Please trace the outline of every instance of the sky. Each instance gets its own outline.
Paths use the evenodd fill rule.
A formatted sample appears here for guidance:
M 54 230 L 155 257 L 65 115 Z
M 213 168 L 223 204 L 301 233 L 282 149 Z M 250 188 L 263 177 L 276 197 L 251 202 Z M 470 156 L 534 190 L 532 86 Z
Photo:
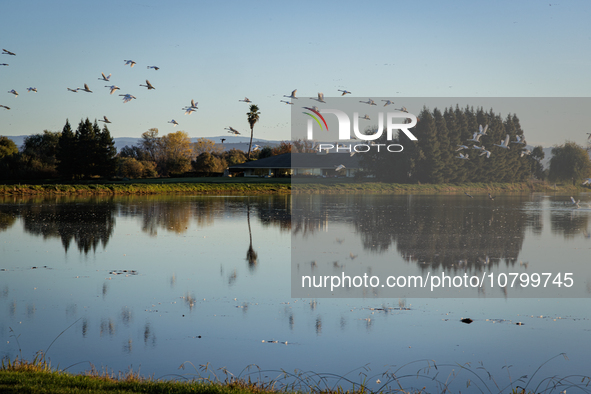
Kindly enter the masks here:
M 0 135 L 15 136 L 62 130 L 67 118 L 75 127 L 81 119 L 101 119 L 106 115 L 112 123 L 108 125 L 112 137 L 138 137 L 150 128 L 158 128 L 160 135 L 181 130 L 193 138 L 223 136 L 230 126 L 249 136 L 246 114 L 250 104 L 238 101 L 247 97 L 260 107 L 260 120 L 254 130 L 255 139 L 290 140 L 290 105 L 279 102 L 295 88 L 301 98 L 323 92 L 327 98 L 340 96 L 338 89 L 345 89 L 361 99 L 387 98 L 417 114 L 421 108 L 412 108 L 396 98 L 428 97 L 551 97 L 588 98 L 591 91 L 591 30 L 588 26 L 591 3 L 586 1 L 505 1 L 485 2 L 463 1 L 379 1 L 299 2 L 255 1 L 70 1 L 4 0 L 0 30 L 0 47 L 17 55 L 0 55 L 0 78 L 0 104 L 11 107 L 11 111 L 0 107 Z M 584 145 L 587 140 L 585 125 L 557 130 L 555 126 L 526 128 L 527 121 L 522 123 L 528 143 L 547 147 L 570 140 Z M 183 109 L 192 99 L 199 103 L 197 112 L 185 116 Z M 86 82 L 94 93 L 70 92 L 66 88 L 83 87 Z M 124 104 L 119 94 L 133 94 L 137 99 Z M 122 88 L 111 96 L 106 85 L 114 84 Z M 101 72 L 112 75 L 109 83 L 99 80 Z M 148 79 L 156 89 L 152 90 L 139 86 Z M 137 64 L 131 69 L 123 60 L 134 60 Z M 38 93 L 27 92 L 27 87 L 37 87 Z M 19 93 L 18 98 L 7 92 L 13 89 Z M 180 124 L 175 128 L 169 121 L 174 119 Z M 146 67 L 159 66 L 157 71 Z

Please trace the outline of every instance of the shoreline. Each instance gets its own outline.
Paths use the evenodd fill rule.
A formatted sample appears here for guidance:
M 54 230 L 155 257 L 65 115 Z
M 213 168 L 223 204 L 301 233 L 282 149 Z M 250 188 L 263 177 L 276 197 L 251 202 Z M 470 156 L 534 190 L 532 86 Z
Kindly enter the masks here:
M 538 192 L 573 193 L 591 191 L 591 189 L 582 186 L 562 185 L 552 185 L 542 182 L 504 183 L 429 184 L 400 184 L 377 182 L 363 182 L 338 179 L 304 179 L 284 180 L 252 179 L 237 181 L 217 181 L 197 179 L 185 180 L 178 178 L 162 180 L 117 181 L 111 182 L 63 184 L 58 183 L 42 184 L 0 184 L 0 196 L 61 195 L 131 195 L 176 194 L 216 195 L 223 194 L 252 195 L 295 194 L 307 193 L 320 194 L 343 193 L 397 194 L 416 193 L 456 193 L 460 192 L 483 193 L 525 193 Z

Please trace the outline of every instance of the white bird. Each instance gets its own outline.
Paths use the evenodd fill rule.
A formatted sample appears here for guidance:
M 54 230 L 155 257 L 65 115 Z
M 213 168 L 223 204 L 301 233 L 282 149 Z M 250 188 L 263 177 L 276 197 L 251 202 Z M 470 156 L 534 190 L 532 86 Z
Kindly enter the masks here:
M 291 95 L 287 96 L 287 95 L 282 96 L 285 97 L 293 99 L 297 99 L 296 95 L 297 89 L 296 89 L 292 91 Z
M 517 135 L 516 137 L 516 141 L 511 141 L 511 143 L 514 143 L 521 144 L 525 145 L 526 143 L 525 139 L 521 139 L 524 137 L 522 136 Z
M 479 139 L 481 136 L 481 134 L 475 132 L 473 135 L 472 139 L 467 140 L 470 141 L 471 141 L 479 143 L 480 142 Z
M 147 69 L 150 69 L 159 70 L 159 67 L 155 66 L 147 66 Z
M 522 151 L 521 150 L 520 157 L 523 157 L 525 155 L 531 155 L 532 152 L 526 149 Z
M 472 146 L 472 148 L 478 150 L 483 150 L 484 152 L 485 148 L 484 146 L 479 146 L 476 145 Z
M 189 115 L 196 111 L 199 108 L 193 107 L 187 107 L 189 108 L 184 108 L 185 112 L 185 115 Z
M 577 201 L 575 201 L 575 200 L 572 196 L 570 197 L 572 204 L 577 206 L 577 208 L 580 208 L 579 203 L 580 203 L 580 199 Z
M 358 102 L 364 103 L 370 105 L 378 105 L 370 98 L 369 97 L 368 101 L 360 101 Z
M 148 90 L 155 89 L 151 83 L 150 84 L 149 80 L 146 80 L 146 85 L 139 84 L 141 85 L 138 86 L 143 86 L 148 88 Z
M 111 96 L 115 91 L 120 89 L 120 88 L 114 85 L 108 86 L 110 85 L 105 85 L 106 88 L 107 86 L 110 90 L 110 91 Z
M 479 134 L 482 135 L 486 135 L 486 134 L 488 127 L 488 123 L 483 129 L 482 125 L 479 125 Z
M 509 146 L 508 147 L 510 137 L 509 134 L 507 134 L 505 140 L 501 140 L 501 143 L 499 144 L 494 144 L 494 146 L 497 146 L 506 149 L 510 149 Z
M 366 114 L 362 117 L 363 116 L 359 116 L 359 118 L 367 120 L 371 120 L 369 116 Z
M 2 54 L 6 54 L 14 56 L 16 56 L 16 54 L 12 52 L 5 49 L 4 48 Z
M 136 63 L 135 61 L 131 60 L 124 60 L 125 64 L 126 65 L 130 65 L 130 67 L 133 67 Z
M 351 94 L 351 92 L 346 90 L 339 90 L 341 89 L 337 90 L 343 93 L 342 94 L 341 96 L 343 96 L 347 94 Z
M 15 95 L 15 97 L 18 97 L 19 94 L 13 89 L 7 92 Z
M 456 157 L 456 158 L 465 160 L 469 158 L 469 156 L 467 153 L 465 156 L 461 153 L 458 154 L 460 155 Z
M 491 152 L 487 150 L 483 150 L 481 154 L 480 152 L 480 156 L 486 155 L 487 159 L 490 158 Z
M 249 98 L 245 97 L 244 100 L 238 100 L 240 101 L 250 103 L 251 101 Z
M 339 171 L 344 169 L 346 168 L 345 166 L 341 164 L 341 165 L 336 166 L 335 171 Z
M 395 109 L 395 110 L 403 112 L 408 113 L 408 112 L 406 108 L 407 107 L 402 107 L 399 109 Z
M 252 151 L 255 151 L 261 149 L 261 146 L 259 145 L 254 145 L 252 149 Z
M 318 94 L 318 98 L 311 98 L 311 99 L 319 102 L 326 103 L 324 100 L 324 94 L 319 92 Z
M 67 88 L 67 90 L 73 92 L 77 92 L 78 90 L 79 89 L 75 89 Z
M 394 104 L 395 103 L 390 100 L 380 100 L 385 102 L 384 107 L 388 105 Z
M 7 109 L 5 110 L 10 110 L 10 107 L 4 105 L 0 105 L 0 107 Z
M 106 123 L 111 123 L 110 119 L 109 121 L 108 119 L 105 115 L 104 118 L 103 116 L 104 120 L 98 120 Z
M 37 93 L 37 88 L 33 87 L 30 87 L 28 88 L 27 89 L 28 92 L 33 92 Z
M 240 132 L 236 130 L 232 127 L 228 127 L 230 128 L 225 128 L 225 129 L 230 131 L 227 132 L 237 135 L 241 134 L 240 133 Z
M 109 80 L 111 76 L 111 74 L 108 75 L 110 76 L 105 76 L 105 74 L 101 72 L 102 78 L 98 78 L 99 80 L 103 80 L 109 82 Z
M 84 87 L 85 88 L 76 88 L 79 90 L 85 91 L 91 93 L 92 93 L 92 92 L 89 88 L 87 84 L 85 82 Z
M 199 109 L 197 108 L 198 102 L 194 102 L 194 99 L 191 99 L 191 104 L 188 106 L 182 109 L 185 110 L 191 108 L 195 109 Z
M 170 123 L 174 125 L 173 127 L 176 127 L 179 123 L 173 119 L 167 123 Z
M 294 105 L 294 103 L 288 101 L 282 100 L 279 101 L 282 102 L 283 102 L 290 105 Z
M 464 149 L 470 149 L 470 147 L 465 145 L 458 145 L 458 149 L 456 149 L 456 152 L 461 150 Z
M 123 102 L 126 103 L 132 100 L 132 99 L 136 99 L 136 97 L 130 94 L 121 94 L 118 96 L 123 96 Z
M 591 178 L 587 178 L 587 180 L 586 178 L 582 184 L 583 185 L 591 185 Z

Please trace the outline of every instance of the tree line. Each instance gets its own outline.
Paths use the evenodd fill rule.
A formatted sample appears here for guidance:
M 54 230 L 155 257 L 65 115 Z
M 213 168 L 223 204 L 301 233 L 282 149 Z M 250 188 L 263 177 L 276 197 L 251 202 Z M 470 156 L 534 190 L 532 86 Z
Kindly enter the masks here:
M 208 139 L 201 138 L 194 144 L 185 131 L 179 131 L 160 136 L 158 129 L 153 128 L 143 133 L 137 144 L 123 147 L 118 154 L 114 142 L 106 125 L 101 128 L 96 121 L 87 120 L 81 120 L 74 131 L 68 120 L 60 132 L 43 131 L 43 133 L 30 135 L 26 137 L 20 150 L 10 138 L 0 136 L 0 180 L 62 179 L 69 180 L 85 179 L 98 177 L 107 178 L 117 176 L 125 178 L 147 178 L 169 176 L 177 176 L 189 173 L 196 175 L 222 174 L 228 166 L 247 162 L 247 154 L 239 149 L 223 151 L 223 147 Z M 255 160 L 279 154 L 292 152 L 292 143 L 287 140 L 274 147 L 266 146 L 250 152 L 251 159 Z
M 431 111 L 425 108 L 419 113 L 417 125 L 411 131 L 418 141 L 411 141 L 404 133 L 400 133 L 393 141 L 387 141 L 385 133 L 375 142 L 382 144 L 400 144 L 405 148 L 399 153 L 390 153 L 383 149 L 379 152 L 375 149 L 362 155 L 362 165 L 368 173 L 382 180 L 403 183 L 519 182 L 532 178 L 544 179 L 546 175 L 541 161 L 544 157 L 543 147 L 537 146 L 531 151 L 527 150 L 524 145 L 509 143 L 511 149 L 504 149 L 493 146 L 509 136 L 511 141 L 516 141 L 516 136 L 525 137 L 518 118 L 515 114 L 510 114 L 503 118 L 492 110 L 485 112 L 482 108 L 476 109 L 469 107 L 462 109 L 457 106 L 440 110 L 436 108 Z M 487 132 L 479 137 L 479 143 L 468 142 L 479 129 L 479 125 L 488 125 Z M 480 155 L 481 151 L 472 148 L 473 145 L 484 147 L 491 152 L 489 157 Z M 459 152 L 469 156 L 467 160 L 459 160 Z M 462 145 L 468 146 L 468 150 L 459 147 Z

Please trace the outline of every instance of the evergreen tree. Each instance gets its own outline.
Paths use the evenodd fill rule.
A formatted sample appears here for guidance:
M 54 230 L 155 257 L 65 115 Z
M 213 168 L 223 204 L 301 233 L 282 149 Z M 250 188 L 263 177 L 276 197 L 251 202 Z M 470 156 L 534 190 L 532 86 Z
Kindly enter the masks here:
M 65 177 L 72 178 L 78 174 L 77 169 L 77 145 L 75 136 L 68 120 L 66 120 L 66 123 L 63 128 L 58 143 L 58 147 L 56 155 L 58 163 L 57 167 L 60 174 Z

